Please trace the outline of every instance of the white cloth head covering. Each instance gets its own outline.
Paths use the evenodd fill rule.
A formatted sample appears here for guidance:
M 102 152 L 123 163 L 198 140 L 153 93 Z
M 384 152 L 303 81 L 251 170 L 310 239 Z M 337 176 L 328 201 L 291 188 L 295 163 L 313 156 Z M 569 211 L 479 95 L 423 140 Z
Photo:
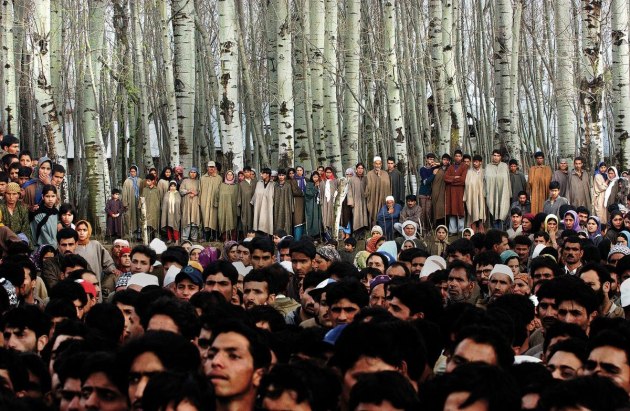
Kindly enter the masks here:
M 391 196 L 387 196 L 386 198 L 386 202 L 389 201 L 394 201 L 395 203 L 395 199 L 394 197 L 390 195 Z
M 510 279 L 513 284 L 514 280 L 514 276 L 512 271 L 509 266 L 502 264 L 496 264 L 493 268 L 489 276 L 489 280 L 492 279 L 493 275 L 498 274 L 503 274 L 507 275 Z
M 158 278 L 154 275 L 145 273 L 136 273 L 131 276 L 128 282 L 127 287 L 134 285 L 136 285 L 142 288 L 152 285 L 159 286 Z
M 156 254 L 160 255 L 165 251 L 166 251 L 167 247 L 164 241 L 163 241 L 158 238 L 154 238 L 149 245 L 149 247 L 153 249 L 156 253 Z
M 425 264 L 428 262 L 432 262 L 437 264 L 440 268 L 441 269 L 446 269 L 447 265 L 447 264 L 446 260 L 442 257 L 437 255 L 431 255 L 425 260 Z
M 438 263 L 434 261 L 430 261 L 427 259 L 420 273 L 420 278 L 428 277 L 429 276 L 435 272 L 439 270 L 443 269 Z
M 621 295 L 620 302 L 621 306 L 625 308 L 626 307 L 630 305 L 630 279 L 627 279 L 621 283 L 620 287 L 620 291 Z
M 542 244 L 537 244 L 532 253 L 532 259 L 537 257 L 541 254 L 540 253 L 546 246 Z
M 374 162 L 378 161 L 382 161 L 382 158 L 379 156 L 374 156 L 373 161 Z
M 167 271 L 164 278 L 163 283 L 163 287 L 167 288 L 170 284 L 174 283 L 177 275 L 181 270 L 181 268 L 180 268 L 175 265 L 171 265 Z

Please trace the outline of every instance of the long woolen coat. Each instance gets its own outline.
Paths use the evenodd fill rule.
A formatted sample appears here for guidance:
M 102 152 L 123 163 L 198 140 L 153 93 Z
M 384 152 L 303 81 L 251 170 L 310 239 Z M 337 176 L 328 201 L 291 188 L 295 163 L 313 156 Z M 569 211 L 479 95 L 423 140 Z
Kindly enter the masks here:
M 465 213 L 463 201 L 466 176 L 468 168 L 463 162 L 458 165 L 452 164 L 446 171 L 444 178 L 446 184 L 445 203 L 445 214 L 463 217 Z
M 485 171 L 485 193 L 487 206 L 490 214 L 494 220 L 504 220 L 508 217 L 510 210 L 511 185 L 509 169 L 506 163 L 500 162 L 497 164 L 487 164 Z
M 256 185 L 256 180 L 243 180 L 238 185 L 237 203 L 238 213 L 241 223 L 241 228 L 245 233 L 253 228 L 253 207 L 251 202 Z
M 273 207 L 275 183 L 269 181 L 265 187 L 264 181 L 258 181 L 251 202 L 254 208 L 252 229 L 257 231 L 261 231 L 272 236 L 274 230 L 273 211 Z
M 233 230 L 237 228 L 237 214 L 238 186 L 234 184 L 221 183 L 215 195 L 213 202 L 214 207 L 218 210 L 218 231 L 222 233 Z
M 351 207 L 352 213 L 352 229 L 355 231 L 367 227 L 369 223 L 367 205 L 366 199 L 364 195 L 367 182 L 367 177 L 352 176 L 348 183 L 348 190 L 346 198 L 348 207 Z
M 199 180 L 197 179 L 186 178 L 180 185 L 180 193 L 182 196 L 182 205 L 181 203 L 182 213 L 181 224 L 184 228 L 190 225 L 200 226 L 201 222 L 200 202 L 198 192 L 199 194 Z M 188 195 L 190 191 L 194 191 L 198 194 L 194 196 Z
M 219 189 L 220 184 L 222 183 L 222 179 L 219 175 L 211 176 L 207 174 L 202 176 L 200 182 L 200 200 L 201 212 L 203 220 L 203 225 L 205 229 L 218 230 L 218 207 L 214 205 L 214 199 Z
M 377 215 L 381 207 L 385 204 L 385 200 L 387 196 L 391 195 L 391 186 L 389 174 L 384 170 L 380 170 L 378 175 L 375 170 L 370 170 L 367 175 L 367 184 L 365 190 L 365 195 L 367 203 L 368 215 L 370 223 L 370 226 L 376 225 Z

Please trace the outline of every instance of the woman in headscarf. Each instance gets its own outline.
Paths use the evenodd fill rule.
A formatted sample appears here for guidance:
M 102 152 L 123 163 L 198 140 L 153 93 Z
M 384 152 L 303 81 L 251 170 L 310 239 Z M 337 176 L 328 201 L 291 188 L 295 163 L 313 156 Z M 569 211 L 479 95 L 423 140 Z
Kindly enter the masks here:
M 197 168 L 192 167 L 189 172 L 189 177 L 182 181 L 179 191 L 182 197 L 182 219 L 181 223 L 182 227 L 182 240 L 189 240 L 196 242 L 198 237 L 201 220 L 201 213 L 199 196 L 200 192 L 200 187 L 199 174 Z
M 159 180 L 157 184 L 158 189 L 160 194 L 160 198 L 164 198 L 164 196 L 169 189 L 170 182 L 173 176 L 173 172 L 172 167 L 168 166 L 164 167 L 159 177 Z
M 223 254 L 222 259 L 231 263 L 233 263 L 239 260 L 238 251 L 238 242 L 230 240 L 224 243 Z
M 227 170 L 224 177 L 223 181 L 219 186 L 215 193 L 214 202 L 214 207 L 218 207 L 218 231 L 224 235 L 226 240 L 236 239 L 238 187 L 236 183 L 236 174 L 231 170 Z
M 593 183 L 593 208 L 594 214 L 598 216 L 601 221 L 606 221 L 606 215 L 605 194 L 608 187 L 607 180 L 608 179 L 607 172 L 607 168 L 605 162 L 600 162 L 595 172 Z
M 39 159 L 38 164 L 35 171 L 38 177 L 27 181 L 22 187 L 24 190 L 24 195 L 22 201 L 25 205 L 27 205 L 31 213 L 36 211 L 42 199 L 43 194 L 42 190 L 45 185 L 52 184 L 52 169 L 53 163 L 48 157 L 44 156 Z
M 123 233 L 131 238 L 135 235 L 138 239 L 140 234 L 138 214 L 138 203 L 140 195 L 140 191 L 144 181 L 138 177 L 138 168 L 136 165 L 132 165 L 129 169 L 129 173 L 128 177 L 123 184 L 122 195 L 122 201 L 124 210 L 124 223 L 125 225 Z
M 435 234 L 433 242 L 431 244 L 429 251 L 430 255 L 435 255 L 445 257 L 446 249 L 450 244 L 448 240 L 448 228 L 444 225 L 439 225 L 435 230 Z
M 564 219 L 563 219 L 565 230 L 574 230 L 577 234 L 581 229 L 577 212 L 573 210 L 568 210 L 564 215 Z
M 543 228 L 549 234 L 552 245 L 555 249 L 557 246 L 557 238 L 559 231 L 559 219 L 555 214 L 550 214 L 545 217 Z
M 340 227 L 344 232 L 343 239 L 350 237 L 353 231 L 352 225 L 353 217 L 352 208 L 348 204 L 348 199 L 347 195 L 350 187 L 349 181 L 350 183 L 351 178 L 355 176 L 354 168 L 347 168 L 345 172 L 345 176 L 346 182 L 344 188 L 343 193 L 341 193 L 343 199 L 341 216 Z
M 309 181 L 306 186 L 305 199 L 306 234 L 313 238 L 319 237 L 321 233 L 322 220 L 320 202 L 320 189 L 321 185 L 319 173 L 313 172 Z
M 383 229 L 379 226 L 377 225 L 372 228 L 371 233 L 371 237 L 369 237 L 366 241 L 366 245 L 365 250 L 371 253 L 375 252 L 377 249 L 377 245 L 376 245 L 378 241 L 383 235 Z
M 95 240 L 91 240 L 92 228 L 89 222 L 85 220 L 79 220 L 75 225 L 78 236 L 78 243 L 75 253 L 83 257 L 88 263 L 88 268 L 94 272 L 99 281 L 102 291 L 101 298 L 106 297 L 115 290 L 115 282 L 118 276 L 122 273 L 116 268 L 115 263 L 108 251 L 103 247 L 101 243 Z
M 623 220 L 623 215 L 621 211 L 615 209 L 610 215 L 610 219 L 608 223 L 608 226 L 605 237 L 609 239 L 613 245 L 616 243 L 619 233 L 624 229 Z
M 533 230 L 535 217 L 532 213 L 525 213 L 527 214 L 523 214 L 522 223 L 522 235 L 524 235 L 528 236 L 534 233 L 535 231 Z
M 321 271 L 327 271 L 334 261 L 341 261 L 341 257 L 335 247 L 330 245 L 325 245 L 323 246 L 317 247 L 316 252 L 315 258 L 313 260 L 313 269 Z
M 177 182 L 173 180 L 174 181 L 169 182 L 168 190 L 164 195 L 162 200 L 161 221 L 161 229 L 166 232 L 167 240 L 167 244 L 174 242 L 178 243 L 180 238 L 181 222 L 181 196 L 177 189 Z
M 630 232 L 623 230 L 618 234 L 616 245 L 623 245 L 627 247 L 630 245 Z
M 414 221 L 408 220 L 402 223 L 402 232 L 403 236 L 395 239 L 396 242 L 399 248 L 402 248 L 402 245 L 407 241 L 411 241 L 414 248 L 418 248 L 422 245 L 418 236 L 418 229 L 417 225 Z
M 603 239 L 601 232 L 601 222 L 598 216 L 589 216 L 587 220 L 587 224 L 586 226 L 589 240 L 596 246 L 600 244 Z
M 322 222 L 325 229 L 331 235 L 335 221 L 334 205 L 335 197 L 340 194 L 336 192 L 338 183 L 335 177 L 332 167 L 325 167 L 325 176 L 322 181 L 323 187 L 320 187 L 320 199 L 322 218 Z
M 400 214 L 402 210 L 402 206 L 395 202 L 394 196 L 387 196 L 384 204 L 379 211 L 377 215 L 377 224 L 383 228 L 384 234 L 387 240 L 393 240 L 395 235 L 394 224 L 398 222 L 400 217 Z
M 606 215 L 610 215 L 608 209 L 609 206 L 616 203 L 617 195 L 619 188 L 617 183 L 619 176 L 618 172 L 616 168 L 612 166 L 607 169 L 608 178 L 607 183 L 607 187 L 604 196 L 604 204 Z
M 469 227 L 463 230 L 461 236 L 463 238 L 470 240 L 471 238 L 475 233 L 473 229 Z

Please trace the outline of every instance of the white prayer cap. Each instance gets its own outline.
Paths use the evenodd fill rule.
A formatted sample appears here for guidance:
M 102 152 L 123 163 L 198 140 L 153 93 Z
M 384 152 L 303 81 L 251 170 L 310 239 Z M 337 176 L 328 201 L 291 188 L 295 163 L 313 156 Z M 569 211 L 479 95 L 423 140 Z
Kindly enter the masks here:
M 493 275 L 498 274 L 502 274 L 506 275 L 510 277 L 512 284 L 514 281 L 514 276 L 512 270 L 507 265 L 501 264 L 496 264 L 493 268 L 490 274 L 489 279 L 489 280 L 492 279 Z
M 145 273 L 136 273 L 131 276 L 128 282 L 127 286 L 128 288 L 135 285 L 141 288 L 152 285 L 159 286 L 158 278 L 154 275 Z
M 420 278 L 428 277 L 430 275 L 439 270 L 443 269 L 437 262 L 433 261 L 426 260 L 424 265 L 420 273 Z
M 386 198 L 386 202 L 389 201 L 394 201 L 395 203 L 395 198 L 392 196 L 387 196 Z
M 382 158 L 380 156 L 376 156 L 373 158 L 373 162 L 380 161 L 382 161 Z
M 281 264 L 280 265 L 288 271 L 293 274 L 292 262 L 290 261 L 283 261 L 279 263 Z
M 546 247 L 544 244 L 538 244 L 534 249 L 534 250 L 532 254 L 532 259 L 537 257 L 539 256 L 541 251 Z
M 163 287 L 167 288 L 170 284 L 174 283 L 177 275 L 181 270 L 182 269 L 173 264 L 169 268 L 166 273 L 163 282 Z
M 156 253 L 156 254 L 161 255 L 167 248 L 166 244 L 161 240 L 158 238 L 154 238 L 149 245 L 149 247 L 153 249 Z
M 442 257 L 437 255 L 432 255 L 428 257 L 427 257 L 425 261 L 425 265 L 427 261 L 428 262 L 432 262 L 436 264 L 441 268 L 439 269 L 445 269 L 447 266 L 446 260 Z
M 119 245 L 122 247 L 130 247 L 129 243 L 127 240 L 121 239 L 115 239 L 113 243 L 114 246 Z
M 630 305 L 630 279 L 627 279 L 621 283 L 620 287 L 620 291 L 621 295 L 620 302 L 621 306 L 625 308 L 626 307 Z

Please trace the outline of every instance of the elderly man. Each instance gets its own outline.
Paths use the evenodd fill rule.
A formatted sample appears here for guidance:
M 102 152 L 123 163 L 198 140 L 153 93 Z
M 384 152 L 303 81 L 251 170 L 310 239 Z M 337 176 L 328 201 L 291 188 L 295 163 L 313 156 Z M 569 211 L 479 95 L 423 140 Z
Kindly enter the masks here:
M 382 158 L 376 155 L 373 160 L 373 170 L 369 171 L 367 175 L 367 184 L 365 190 L 365 197 L 367 201 L 368 216 L 370 226 L 375 226 L 377 219 L 377 214 L 385 202 L 387 196 L 391 195 L 391 186 L 389 174 L 386 171 L 382 170 Z

